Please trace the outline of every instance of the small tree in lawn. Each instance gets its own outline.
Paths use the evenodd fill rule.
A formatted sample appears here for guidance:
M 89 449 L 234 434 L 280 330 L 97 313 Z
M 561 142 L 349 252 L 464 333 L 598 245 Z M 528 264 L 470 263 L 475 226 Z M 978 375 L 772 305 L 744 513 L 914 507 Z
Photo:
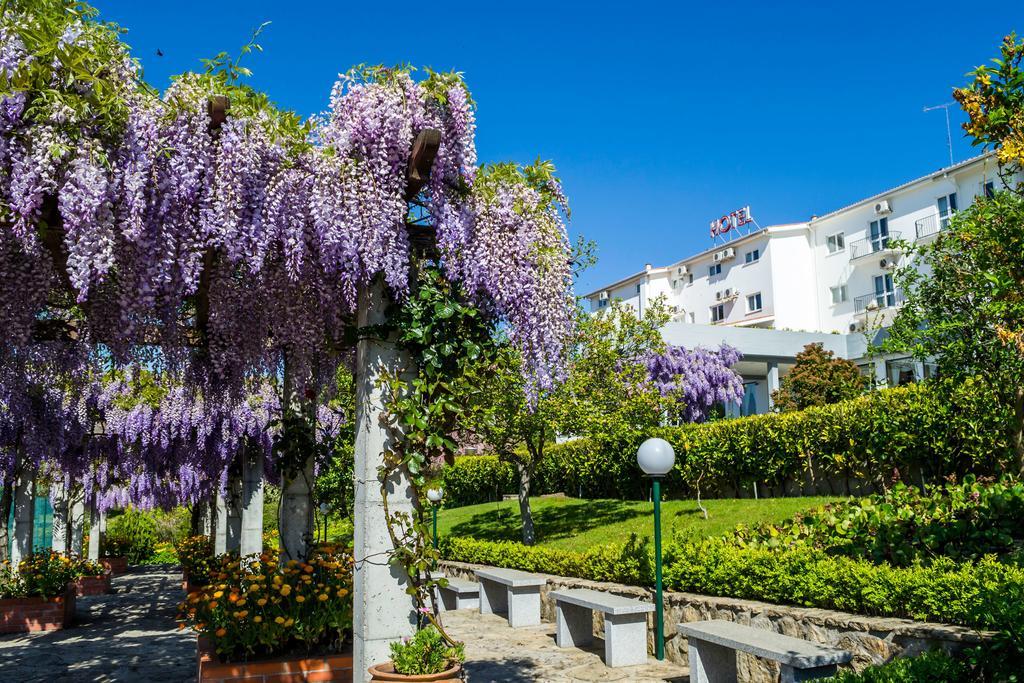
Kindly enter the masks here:
M 790 373 L 783 378 L 779 389 L 772 393 L 775 410 L 782 412 L 798 411 L 809 407 L 831 404 L 857 397 L 867 388 L 868 380 L 860 371 L 856 364 L 849 360 L 835 357 L 832 351 L 824 349 L 821 343 L 807 344 L 796 356 L 796 362 Z
M 1024 274 L 1024 185 L 1012 181 L 1024 164 L 1024 94 L 1024 43 L 1009 35 L 1002 44 L 1002 54 L 995 67 L 978 67 L 972 84 L 953 93 L 970 117 L 964 128 L 977 144 L 995 148 L 1000 164 L 1000 173 L 1009 189 L 997 193 L 991 198 L 979 197 L 971 207 L 955 215 L 948 230 L 941 232 L 934 243 L 915 248 L 916 268 L 904 268 L 897 275 L 907 300 L 894 322 L 886 347 L 891 350 L 909 350 L 916 358 L 935 361 L 940 375 L 953 379 L 982 375 L 1014 410 L 1013 438 L 1015 472 L 1024 473 Z

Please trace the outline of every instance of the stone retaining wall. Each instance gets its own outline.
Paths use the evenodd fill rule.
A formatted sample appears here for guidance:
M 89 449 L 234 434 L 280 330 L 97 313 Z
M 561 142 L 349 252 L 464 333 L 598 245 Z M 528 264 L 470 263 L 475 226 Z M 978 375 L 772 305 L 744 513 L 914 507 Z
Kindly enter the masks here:
M 984 635 L 965 627 L 892 618 L 870 617 L 823 609 L 793 607 L 748 600 L 716 597 L 688 593 L 668 592 L 664 594 L 665 608 L 666 656 L 673 661 L 686 665 L 688 660 L 686 640 L 676 634 L 675 624 L 710 619 L 724 619 L 844 649 L 854 653 L 852 665 L 857 670 L 898 657 L 915 655 L 938 647 L 952 652 L 979 642 Z M 554 621 L 554 604 L 547 594 L 552 590 L 571 588 L 587 588 L 650 601 L 653 591 L 641 587 L 540 574 L 549 580 L 542 590 L 542 619 Z M 751 683 L 774 683 L 779 677 L 778 667 L 773 663 L 739 654 L 739 680 Z M 475 580 L 473 570 L 483 566 L 445 560 L 439 567 L 448 576 Z M 601 615 L 595 617 L 595 635 L 601 635 L 603 630 Z M 653 652 L 653 615 L 650 616 L 649 651 Z

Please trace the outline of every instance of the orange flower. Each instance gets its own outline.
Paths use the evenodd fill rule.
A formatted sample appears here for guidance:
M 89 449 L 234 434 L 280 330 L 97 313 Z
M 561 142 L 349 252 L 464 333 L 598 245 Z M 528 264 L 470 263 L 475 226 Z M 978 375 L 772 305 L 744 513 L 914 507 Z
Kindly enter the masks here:
M 262 607 L 263 606 L 267 603 L 267 599 L 265 598 L 261 598 L 257 600 L 257 605 Z
M 226 633 L 226 629 L 224 628 L 219 628 L 215 633 L 217 637 L 223 637 Z

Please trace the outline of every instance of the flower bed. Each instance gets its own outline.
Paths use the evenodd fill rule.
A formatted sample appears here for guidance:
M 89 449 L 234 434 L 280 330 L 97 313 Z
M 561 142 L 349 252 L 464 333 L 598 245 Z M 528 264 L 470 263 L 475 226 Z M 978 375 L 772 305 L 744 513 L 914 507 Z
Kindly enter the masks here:
M 342 681 L 347 683 L 353 681 L 353 665 L 351 652 L 327 655 L 284 657 L 244 662 L 219 662 L 208 640 L 204 638 L 198 638 L 197 682 L 202 683 L 219 683 L 229 681 L 236 683 L 244 681 Z
M 0 633 L 15 633 L 57 630 L 64 629 L 74 621 L 76 592 L 74 586 L 70 584 L 66 588 L 63 596 L 50 598 L 36 597 L 20 597 L 0 599 Z
M 110 574 L 105 573 L 93 576 L 83 576 L 77 579 L 73 585 L 77 596 L 79 597 L 100 595 L 104 595 L 111 592 L 111 578 Z

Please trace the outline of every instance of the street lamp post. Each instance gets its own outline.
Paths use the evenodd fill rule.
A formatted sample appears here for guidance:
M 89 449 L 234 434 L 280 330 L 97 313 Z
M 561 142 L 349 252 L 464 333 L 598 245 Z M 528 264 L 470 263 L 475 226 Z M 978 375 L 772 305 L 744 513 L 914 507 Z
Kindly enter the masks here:
M 642 443 L 637 452 L 637 462 L 644 473 L 652 479 L 654 514 L 656 592 L 656 633 L 655 637 L 656 659 L 664 660 L 664 642 L 663 588 L 662 567 L 660 490 L 660 481 L 673 469 L 675 462 L 675 454 L 671 445 L 662 438 L 650 438 Z
M 432 504 L 433 543 L 435 551 L 438 549 L 438 542 L 437 519 L 438 509 L 443 497 L 443 490 L 439 488 L 432 488 L 427 490 L 427 498 Z

